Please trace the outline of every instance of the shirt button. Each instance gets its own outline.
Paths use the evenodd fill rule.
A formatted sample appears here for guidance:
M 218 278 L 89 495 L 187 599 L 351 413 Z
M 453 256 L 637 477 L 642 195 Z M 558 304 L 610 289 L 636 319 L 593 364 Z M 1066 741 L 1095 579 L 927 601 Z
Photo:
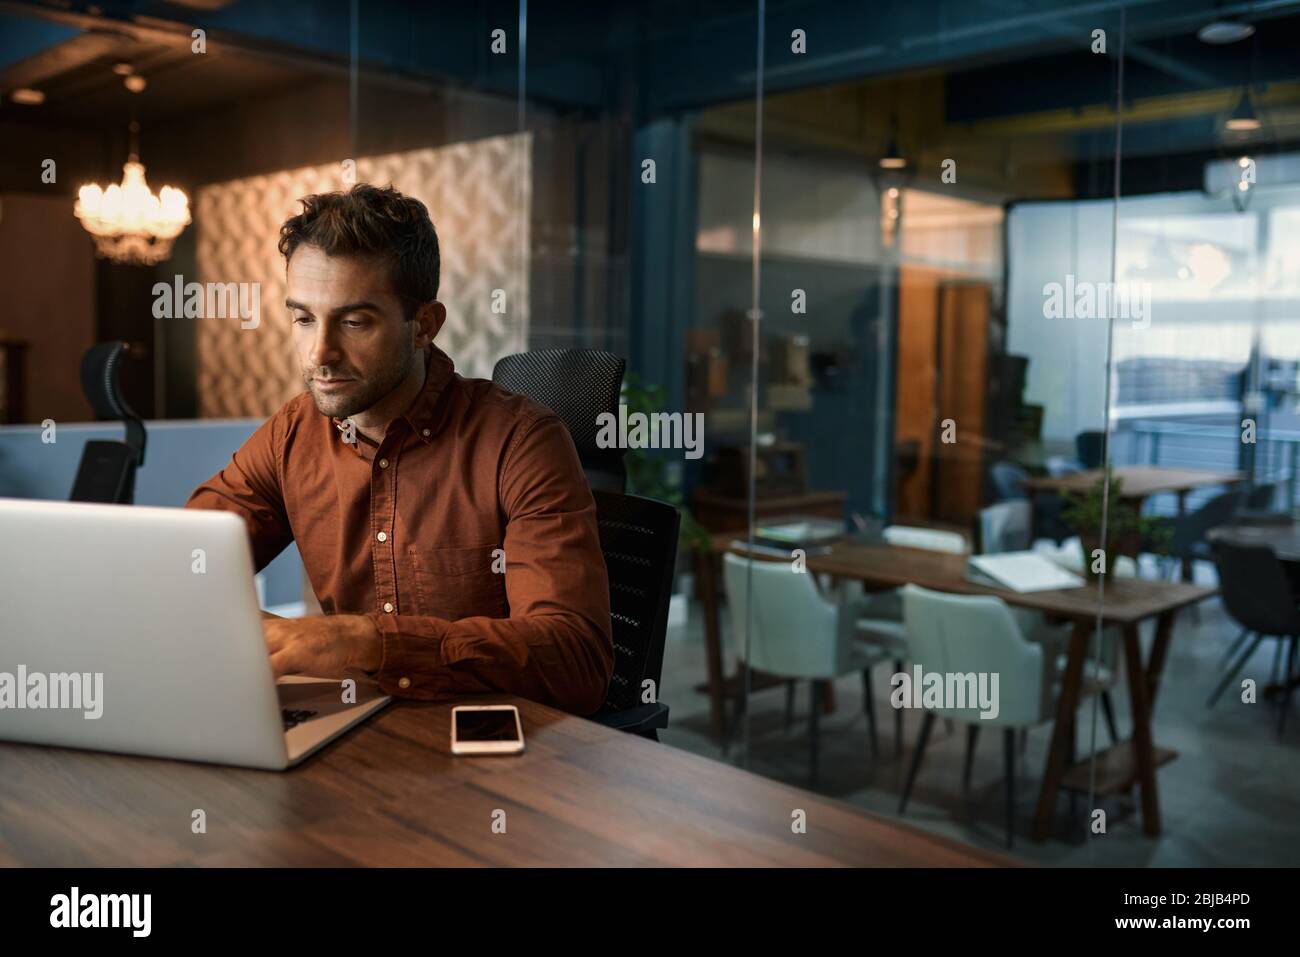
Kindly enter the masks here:
M 422 435 L 427 438 L 431 434 L 429 429 L 427 428 L 426 428 L 422 430 Z
M 410 679 L 407 677 L 403 677 L 398 681 L 398 686 L 403 689 L 407 689 L 410 687 L 411 683 Z
M 387 613 L 392 613 L 394 610 L 394 605 L 390 602 L 385 602 L 383 606 L 383 611 Z
M 387 541 L 387 535 L 385 531 L 380 531 L 377 535 L 377 539 L 380 543 Z
M 381 469 L 385 469 L 389 466 L 389 461 L 385 458 L 379 460 L 379 465 Z

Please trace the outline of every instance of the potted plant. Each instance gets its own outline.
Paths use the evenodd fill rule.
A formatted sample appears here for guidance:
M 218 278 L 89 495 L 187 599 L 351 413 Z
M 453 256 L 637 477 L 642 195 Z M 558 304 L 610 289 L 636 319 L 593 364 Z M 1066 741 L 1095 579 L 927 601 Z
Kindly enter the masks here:
M 1104 475 L 1085 493 L 1066 493 L 1062 521 L 1079 536 L 1083 550 L 1085 576 L 1092 580 L 1096 578 L 1094 555 L 1097 549 L 1103 549 L 1105 574 L 1108 578 L 1113 575 L 1116 559 L 1123 554 L 1136 559 L 1142 547 L 1158 552 L 1162 551 L 1169 532 L 1167 525 L 1156 518 L 1140 516 L 1139 510 L 1122 499 L 1122 479 L 1115 475 L 1108 464 Z M 1105 541 L 1102 540 L 1103 510 L 1105 519 Z
M 627 474 L 627 493 L 662 501 L 675 506 L 681 515 L 681 527 L 679 539 L 679 554 L 674 582 L 674 592 L 680 587 L 682 570 L 689 567 L 689 563 L 682 560 L 693 548 L 709 546 L 709 534 L 695 519 L 685 503 L 679 469 L 672 469 L 669 457 L 660 450 L 636 448 L 627 448 L 623 459 Z M 628 373 L 624 379 L 621 402 L 626 405 L 629 417 L 638 412 L 648 415 L 665 411 L 667 393 L 665 387 L 645 385 L 635 373 Z

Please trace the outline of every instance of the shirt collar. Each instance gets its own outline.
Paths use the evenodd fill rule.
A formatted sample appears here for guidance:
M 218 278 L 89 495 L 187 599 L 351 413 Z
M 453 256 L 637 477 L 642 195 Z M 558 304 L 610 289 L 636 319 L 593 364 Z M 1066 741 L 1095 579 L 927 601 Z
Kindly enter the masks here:
M 439 430 L 439 400 L 454 376 L 454 363 L 448 356 L 431 343 L 425 350 L 426 372 L 425 381 L 421 391 L 404 414 L 398 418 L 407 422 L 415 436 L 427 445 Z M 332 416 L 333 424 L 341 431 L 345 428 L 345 420 Z M 358 435 L 358 443 L 365 438 Z

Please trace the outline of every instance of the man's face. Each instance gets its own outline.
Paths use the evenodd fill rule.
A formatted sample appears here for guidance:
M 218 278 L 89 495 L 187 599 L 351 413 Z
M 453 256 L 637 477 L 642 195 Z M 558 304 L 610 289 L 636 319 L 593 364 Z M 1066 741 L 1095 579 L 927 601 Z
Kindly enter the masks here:
M 294 251 L 287 266 L 288 306 L 291 316 L 293 335 L 304 380 L 320 412 L 340 419 L 365 412 L 398 387 L 411 370 L 419 324 L 406 320 L 402 303 L 391 287 L 388 268 L 380 258 L 361 256 L 327 256 L 320 248 L 304 244 Z

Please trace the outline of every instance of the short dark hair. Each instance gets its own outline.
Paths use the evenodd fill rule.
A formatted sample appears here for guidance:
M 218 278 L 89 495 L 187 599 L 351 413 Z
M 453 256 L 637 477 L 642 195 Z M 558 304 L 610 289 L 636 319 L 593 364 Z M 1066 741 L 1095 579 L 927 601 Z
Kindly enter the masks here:
M 437 299 L 440 275 L 440 258 L 437 234 L 425 205 L 417 199 L 405 195 L 391 186 L 381 187 L 358 183 L 349 190 L 309 195 L 301 199 L 302 212 L 286 220 L 281 227 L 278 247 L 287 263 L 298 246 L 305 243 L 318 248 L 328 255 L 375 255 L 388 260 L 393 288 L 404 304 L 407 319 L 413 318 L 417 306 Z

